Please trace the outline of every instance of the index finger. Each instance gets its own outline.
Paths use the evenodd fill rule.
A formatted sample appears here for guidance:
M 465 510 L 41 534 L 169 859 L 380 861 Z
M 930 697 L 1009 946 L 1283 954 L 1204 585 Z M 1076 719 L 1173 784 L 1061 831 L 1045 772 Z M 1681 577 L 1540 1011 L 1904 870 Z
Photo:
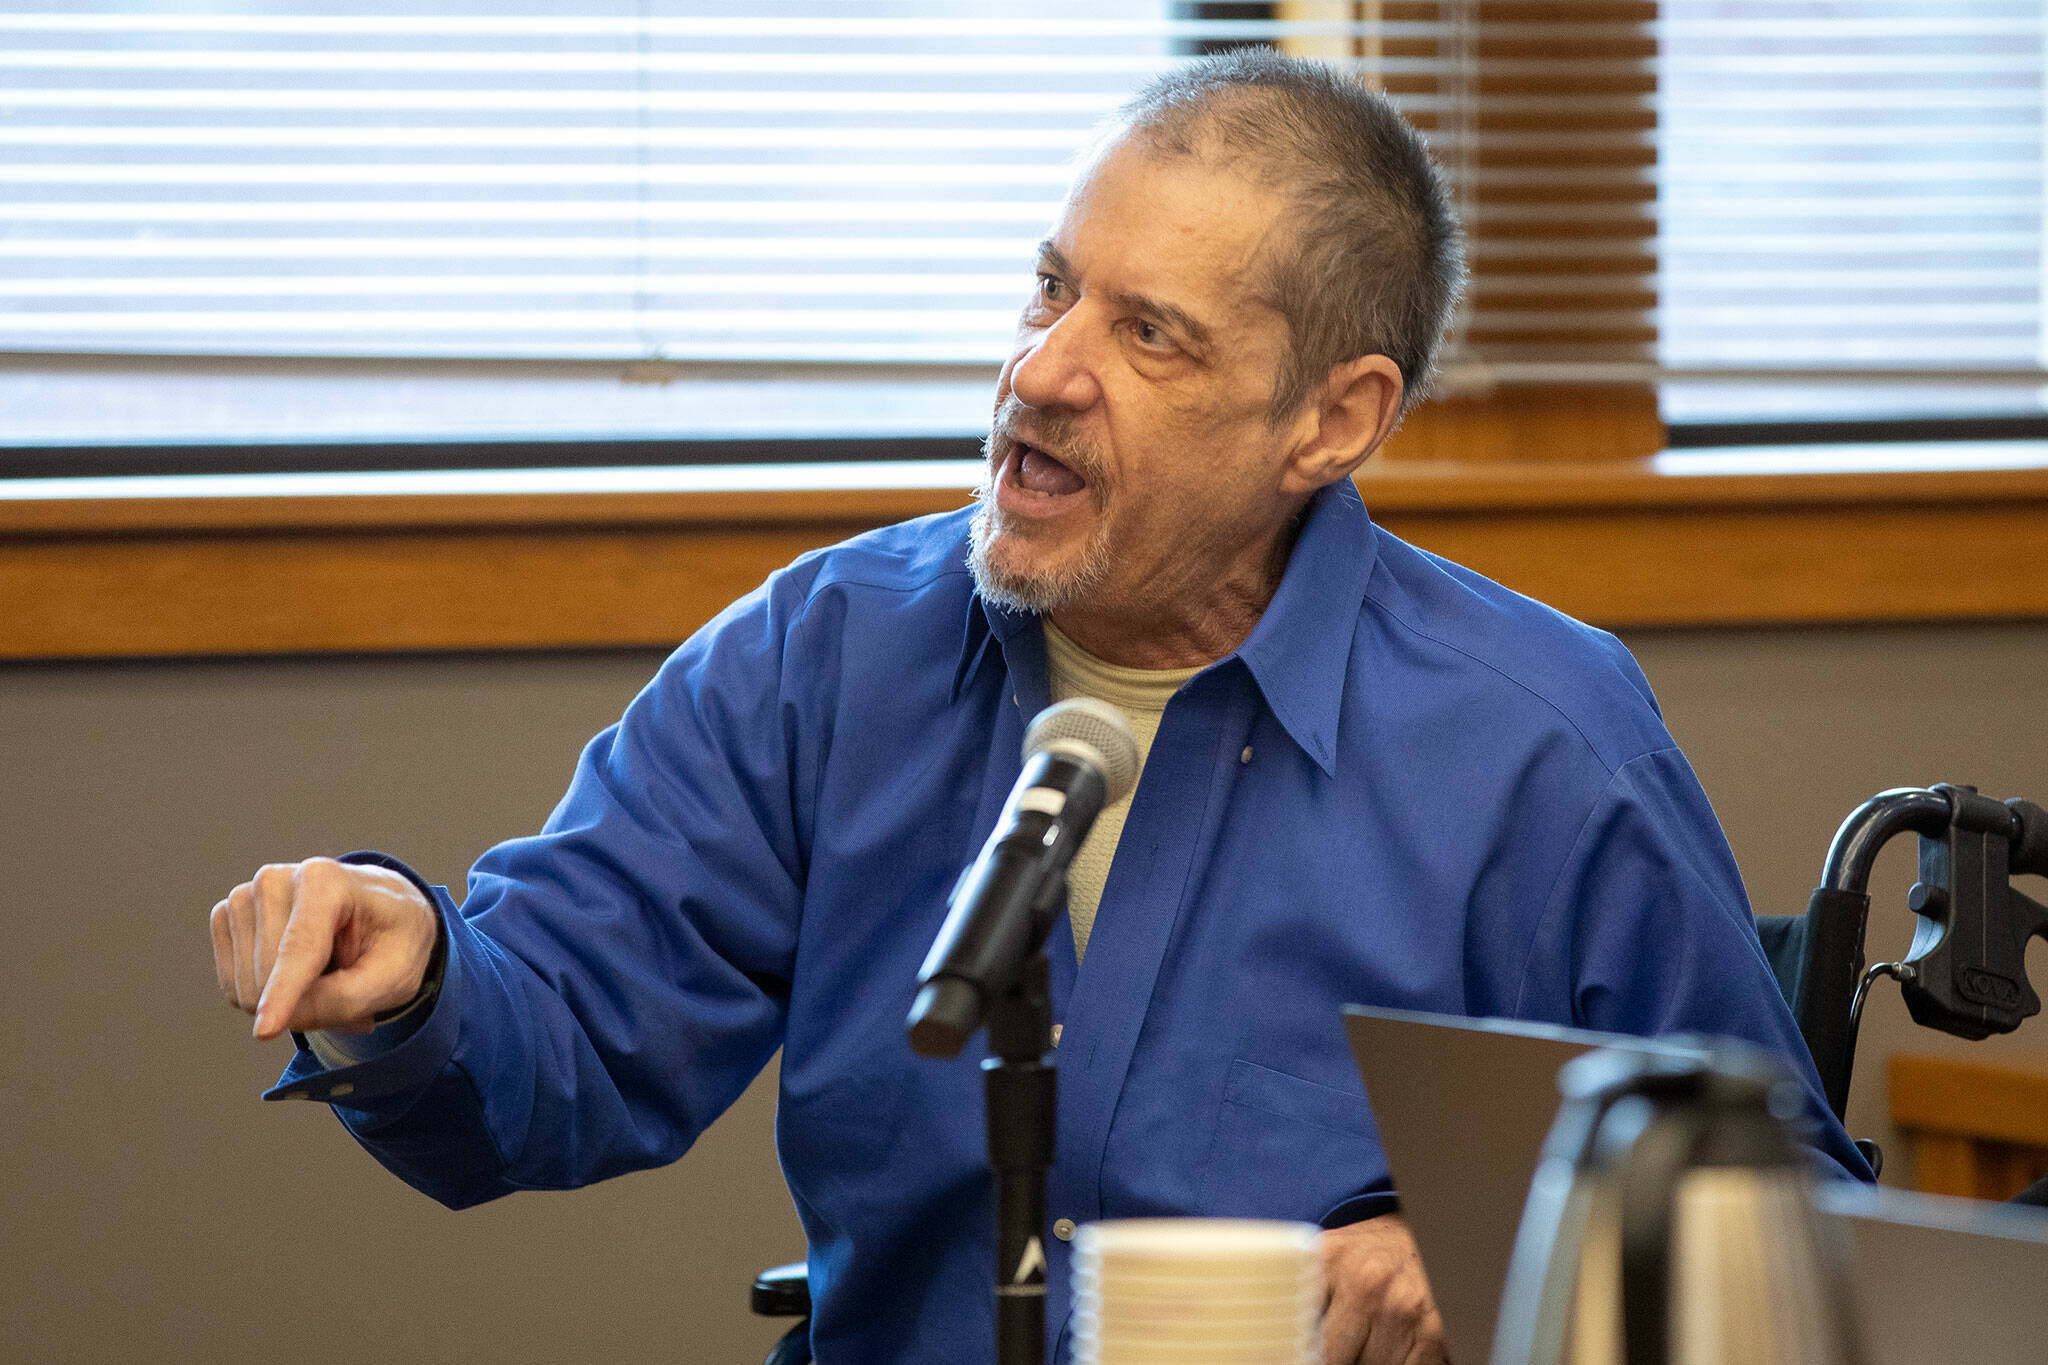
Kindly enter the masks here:
M 263 986 L 256 1013 L 254 1032 L 257 1039 L 268 1040 L 281 1035 L 299 1000 L 312 983 L 325 972 L 333 955 L 334 935 L 341 907 L 323 898 L 297 898 L 279 941 L 275 963 L 267 981 Z

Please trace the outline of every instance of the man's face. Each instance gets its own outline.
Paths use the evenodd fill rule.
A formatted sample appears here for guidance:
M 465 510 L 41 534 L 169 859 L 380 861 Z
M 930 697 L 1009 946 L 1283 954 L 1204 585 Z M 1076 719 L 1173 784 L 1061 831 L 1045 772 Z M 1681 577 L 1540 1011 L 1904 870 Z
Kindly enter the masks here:
M 1196 157 L 1161 157 L 1128 135 L 1109 144 L 1080 177 L 1040 253 L 1038 286 L 1021 316 L 1013 353 L 1001 375 L 973 539 L 973 564 L 985 594 L 1051 615 L 1080 610 L 1131 619 L 1198 612 L 1224 582 L 1269 569 L 1275 542 L 1300 501 L 1283 494 L 1279 483 L 1294 425 L 1269 425 L 1267 411 L 1289 346 L 1285 320 L 1254 294 L 1272 252 L 1284 247 L 1283 200 L 1277 193 Z

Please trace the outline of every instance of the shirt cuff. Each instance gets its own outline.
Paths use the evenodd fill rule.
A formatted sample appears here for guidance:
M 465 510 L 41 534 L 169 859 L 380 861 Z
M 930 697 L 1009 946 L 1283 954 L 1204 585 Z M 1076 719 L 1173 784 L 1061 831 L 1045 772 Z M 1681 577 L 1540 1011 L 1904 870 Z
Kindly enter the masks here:
M 1325 1214 L 1319 1221 L 1322 1228 L 1328 1230 L 1346 1226 L 1390 1213 L 1398 1213 L 1400 1208 L 1398 1193 L 1389 1189 L 1366 1193 L 1347 1199 Z
M 420 994 L 398 1015 L 379 1024 L 369 1036 L 330 1032 L 292 1035 L 299 1049 L 277 1084 L 263 1094 L 265 1100 L 299 1099 L 338 1102 L 366 1109 L 407 1106 L 454 1053 L 458 1011 L 447 997 L 459 994 L 462 973 L 451 935 L 460 918 L 446 889 L 430 886 L 403 862 L 377 852 L 353 852 L 338 860 L 346 863 L 379 866 L 402 874 L 425 894 L 437 917 L 436 962 L 431 964 Z

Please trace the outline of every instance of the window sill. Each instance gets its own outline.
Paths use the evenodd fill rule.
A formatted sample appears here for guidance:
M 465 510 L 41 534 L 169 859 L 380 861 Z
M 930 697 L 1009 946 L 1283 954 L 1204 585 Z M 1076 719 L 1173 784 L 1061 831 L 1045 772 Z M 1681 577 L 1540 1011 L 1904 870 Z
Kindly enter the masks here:
M 671 645 L 802 551 L 893 520 L 962 506 L 971 463 L 214 477 L 189 479 L 23 481 L 0 491 L 0 658 L 31 659 Z M 1594 623 L 1618 627 L 2048 616 L 2048 445 L 2020 443 L 1677 454 L 1593 463 L 1377 461 L 1359 480 L 1376 518 L 1393 532 Z

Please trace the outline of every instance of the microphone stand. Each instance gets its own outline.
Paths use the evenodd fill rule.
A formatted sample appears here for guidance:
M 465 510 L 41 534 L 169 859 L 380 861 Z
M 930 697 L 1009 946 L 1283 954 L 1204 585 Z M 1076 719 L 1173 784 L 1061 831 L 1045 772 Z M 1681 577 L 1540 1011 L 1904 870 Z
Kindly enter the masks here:
M 1041 711 L 1026 731 L 1023 770 L 995 830 L 948 897 L 948 914 L 919 973 L 919 990 L 907 1020 L 910 1047 L 922 1056 L 954 1058 L 986 1022 L 990 1052 L 983 1065 L 987 1137 L 997 1213 L 995 1288 L 997 1365 L 1044 1365 L 1047 1259 L 1044 1242 L 1047 1174 L 1056 1152 L 1056 1073 L 1052 1063 L 1050 973 L 1045 946 L 1067 888 L 1066 872 L 1096 815 L 1134 786 L 1140 761 L 1137 746 L 1120 712 L 1098 699 L 1072 698 Z
M 991 1002 L 989 1028 L 990 1056 L 983 1061 L 987 1131 L 997 1210 L 997 1242 L 995 1267 L 997 1365 L 1043 1365 L 1045 1346 L 1045 1284 L 1047 1263 L 1042 1239 L 1046 1212 L 1046 1181 L 1056 1148 L 1056 1068 L 1047 1061 L 1052 1046 L 1049 965 L 1041 940 L 1011 987 Z
M 925 985 L 912 1009 L 910 1035 L 913 1048 L 925 1056 L 955 1057 L 985 1017 L 991 1055 L 983 1060 L 987 1139 L 996 1201 L 997 1241 L 994 1277 L 997 1365 L 1044 1365 L 1044 1310 L 1047 1261 L 1044 1244 L 1047 1175 L 1056 1151 L 1056 1069 L 1048 1060 L 1052 1049 L 1050 973 L 1045 944 L 1066 886 L 1063 872 L 1045 881 L 1031 897 L 1023 924 L 1010 946 L 1029 954 L 1020 960 L 1000 954 L 981 978 L 990 985 L 987 996 L 959 976 L 938 976 Z
M 988 1148 L 997 1208 L 995 1280 L 997 1365 L 1044 1365 L 1046 1258 L 1044 1243 L 1046 1183 L 1056 1150 L 1056 1071 L 1052 1064 L 1050 974 L 1045 945 L 1066 891 L 1066 871 L 1080 836 L 1058 841 L 1055 812 L 1026 810 L 1017 829 L 991 841 L 955 887 L 950 914 L 921 972 L 922 985 L 909 1015 L 909 1042 L 920 1055 L 954 1058 L 986 1020 L 990 1056 L 983 1061 Z M 1082 830 L 1104 803 L 1101 774 L 1067 756 L 1040 753 L 1027 760 L 1026 774 L 1055 772 L 1059 765 L 1078 766 L 1093 781 L 1080 783 L 1073 805 L 1083 809 Z M 963 908 L 992 904 L 1003 914 L 962 914 Z

